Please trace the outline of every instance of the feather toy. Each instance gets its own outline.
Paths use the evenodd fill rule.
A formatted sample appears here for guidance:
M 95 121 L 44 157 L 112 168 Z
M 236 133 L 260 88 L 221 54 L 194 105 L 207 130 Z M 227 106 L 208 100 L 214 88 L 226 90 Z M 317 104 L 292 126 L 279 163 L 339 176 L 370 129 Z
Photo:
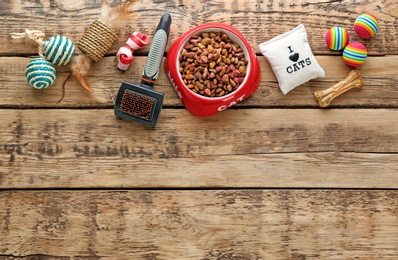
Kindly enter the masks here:
M 113 7 L 110 6 L 103 1 L 99 19 L 93 22 L 86 30 L 84 34 L 77 44 L 78 47 L 83 54 L 76 55 L 72 60 L 70 64 L 71 73 L 64 82 L 62 88 L 62 96 L 58 103 L 61 102 L 65 94 L 65 86 L 67 81 L 72 78 L 76 79 L 84 90 L 92 91 L 91 86 L 87 78 L 88 75 L 93 62 L 97 62 L 100 61 L 113 45 L 117 39 L 117 35 L 114 29 L 122 22 L 133 17 L 133 12 L 130 8 L 137 2 L 135 0 L 125 2 L 121 5 Z

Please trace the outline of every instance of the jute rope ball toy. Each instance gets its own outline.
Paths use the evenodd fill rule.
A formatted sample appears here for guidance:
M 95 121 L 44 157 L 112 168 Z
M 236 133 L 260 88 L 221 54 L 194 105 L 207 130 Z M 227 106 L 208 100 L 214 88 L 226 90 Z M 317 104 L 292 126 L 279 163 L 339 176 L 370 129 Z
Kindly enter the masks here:
M 82 37 L 78 42 L 77 45 L 82 54 L 75 55 L 75 43 L 65 36 L 57 35 L 45 40 L 45 34 L 38 30 L 26 30 L 22 33 L 13 33 L 12 38 L 16 39 L 27 38 L 34 44 L 38 46 L 38 53 L 40 58 L 31 60 L 26 67 L 25 74 L 28 79 L 28 83 L 34 88 L 41 89 L 49 87 L 54 83 L 56 76 L 56 71 L 54 66 L 60 66 L 70 64 L 71 72 L 64 82 L 62 88 L 62 96 L 58 103 L 63 99 L 65 92 L 65 83 L 72 77 L 76 78 L 84 89 L 91 91 L 91 87 L 86 77 L 91 67 L 91 63 L 100 61 L 103 57 L 111 48 L 117 39 L 117 34 L 113 28 L 123 20 L 130 19 L 133 13 L 129 9 L 137 0 L 127 1 L 121 5 L 116 7 L 110 7 L 103 1 L 100 17 L 89 26 Z
M 64 36 L 57 35 L 52 37 L 46 41 L 44 41 L 42 45 L 43 47 L 44 54 L 47 60 L 51 62 L 56 66 L 67 65 L 69 62 L 73 57 L 75 53 L 75 46 L 73 42 L 71 40 Z
M 77 45 L 82 54 L 76 56 L 71 63 L 71 73 L 64 82 L 63 87 L 63 95 L 60 102 L 64 96 L 66 82 L 71 78 L 77 79 L 81 87 L 86 90 L 91 91 L 91 87 L 87 77 L 92 64 L 92 62 L 99 62 L 112 47 L 117 40 L 117 36 L 116 32 L 113 28 L 120 24 L 121 21 L 128 19 L 132 17 L 132 13 L 129 9 L 137 1 L 128 1 L 117 7 L 111 7 L 103 2 L 101 13 L 99 19 L 92 22 L 90 26 L 86 28 L 84 35 L 78 41 Z
M 86 90 L 91 92 L 91 87 L 87 78 L 90 69 L 93 61 L 95 62 L 99 62 L 109 50 L 110 50 L 117 39 L 117 34 L 112 28 L 100 21 L 96 20 L 86 29 L 84 34 L 80 40 L 78 41 L 77 45 L 82 54 L 78 55 L 72 60 L 71 65 L 71 73 L 64 82 L 62 89 L 63 93 L 60 102 L 63 98 L 65 94 L 65 85 L 68 80 L 72 77 L 77 79 L 81 87 Z
M 117 35 L 115 31 L 111 28 L 105 24 L 97 20 L 96 20 L 87 28 L 83 36 L 77 44 L 79 49 L 86 55 L 96 62 L 100 61 L 113 45 L 117 39 Z
M 54 65 L 57 66 L 66 65 L 71 60 L 75 53 L 75 45 L 70 39 L 64 36 L 58 35 L 52 37 L 47 40 L 44 40 L 45 34 L 38 30 L 30 30 L 26 29 L 24 33 L 13 33 L 12 36 L 14 39 L 27 38 L 34 44 L 38 46 L 38 53 L 41 58 L 34 59 L 29 62 L 25 69 L 25 74 L 28 80 L 28 83 L 33 87 L 37 89 L 43 89 L 52 85 L 56 77 L 56 71 Z
M 36 58 L 31 60 L 27 66 L 26 65 L 25 75 L 27 78 L 28 82 L 33 88 L 40 89 L 44 89 L 52 85 L 55 80 L 56 76 L 56 71 L 53 65 L 48 61 L 42 58 Z

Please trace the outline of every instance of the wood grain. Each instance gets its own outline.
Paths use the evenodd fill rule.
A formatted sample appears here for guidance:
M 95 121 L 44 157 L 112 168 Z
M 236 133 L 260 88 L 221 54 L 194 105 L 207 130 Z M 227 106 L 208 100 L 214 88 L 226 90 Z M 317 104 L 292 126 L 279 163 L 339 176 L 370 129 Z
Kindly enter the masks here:
M 37 90 L 30 87 L 27 82 L 24 73 L 25 67 L 30 58 L 0 57 L 0 85 L 0 107 L 11 108 L 113 108 L 114 99 L 122 81 L 137 83 L 142 74 L 142 69 L 146 61 L 146 57 L 136 57 L 128 71 L 122 72 L 116 68 L 114 57 L 108 57 L 93 66 L 88 78 L 93 87 L 93 94 L 83 91 L 76 81 L 69 81 L 66 86 L 66 96 L 61 103 L 56 104 L 61 97 L 61 90 L 63 82 L 69 74 L 68 67 L 57 67 L 57 78 L 54 85 L 44 90 Z M 328 88 L 346 77 L 352 68 L 346 66 L 340 56 L 316 56 L 318 61 L 325 71 L 326 77 L 313 80 L 299 87 L 284 96 L 280 90 L 276 78 L 265 57 L 259 56 L 262 77 L 259 88 L 253 96 L 237 106 L 262 108 L 289 107 L 301 108 L 318 107 L 318 103 L 314 100 L 313 95 L 315 91 Z M 394 108 L 398 107 L 398 101 L 395 94 L 398 90 L 398 79 L 396 75 L 396 69 L 398 65 L 398 56 L 369 57 L 366 63 L 359 69 L 365 82 L 364 88 L 357 90 L 351 90 L 333 101 L 330 107 L 365 107 Z M 174 90 L 162 66 L 161 72 L 155 86 L 156 90 L 165 93 L 164 107 L 182 107 L 182 104 Z
M 43 1 L 8 0 L 0 3 L 0 260 L 143 259 L 398 259 L 398 105 L 397 101 L 398 33 L 398 4 L 396 0 L 376 1 L 347 1 L 247 0 L 203 1 L 177 0 L 137 1 L 133 8 L 134 18 L 120 23 L 115 29 L 119 38 L 105 58 L 92 67 L 88 77 L 94 89 L 92 94 L 85 92 L 73 80 L 66 85 L 66 98 L 58 104 L 62 83 L 70 72 L 68 67 L 57 67 L 57 81 L 49 89 L 38 91 L 28 86 L 23 71 L 31 58 L 37 57 L 37 48 L 27 41 L 12 39 L 10 34 L 28 29 L 43 30 L 48 38 L 61 33 L 77 42 L 91 22 L 99 18 L 102 0 L 61 0 Z M 168 11 L 173 17 L 169 45 L 183 33 L 202 23 L 216 21 L 231 24 L 243 33 L 257 53 L 261 68 L 261 84 L 254 95 L 236 106 L 209 118 L 199 118 L 187 113 L 172 87 L 163 67 L 155 86 L 156 90 L 165 93 L 165 103 L 157 128 L 150 129 L 138 124 L 118 119 L 113 114 L 114 97 L 122 81 L 138 82 L 150 45 L 134 53 L 135 59 L 127 72 L 123 73 L 116 69 L 115 54 L 132 32 L 139 31 L 152 36 L 161 15 Z M 284 95 L 279 90 L 278 83 L 266 59 L 259 52 L 258 45 L 302 23 L 306 26 L 309 42 L 318 61 L 326 72 L 326 77 L 313 80 Z M 360 41 L 368 47 L 369 57 L 360 70 L 365 81 L 364 88 L 348 92 L 333 101 L 330 109 L 320 109 L 313 98 L 314 91 L 328 88 L 347 76 L 351 68 L 345 65 L 339 52 L 330 51 L 324 41 L 326 31 L 333 26 L 343 26 L 351 33 L 351 41 Z M 353 31 L 353 22 L 358 15 L 370 11 L 380 19 L 380 29 L 376 37 L 368 40 L 359 39 Z M 120 5 L 121 0 L 106 0 L 112 6 Z
M 252 187 L 291 187 L 314 188 L 322 187 L 371 188 L 397 188 L 397 149 L 398 131 L 396 125 L 398 114 L 397 110 L 372 110 L 360 109 L 350 110 L 279 109 L 265 110 L 261 109 L 239 110 L 230 109 L 206 119 L 195 117 L 184 110 L 164 109 L 156 129 L 149 129 L 136 123 L 117 119 L 109 109 L 83 110 L 41 110 L 0 110 L 3 126 L 0 130 L 0 163 L 2 170 L 0 184 L 2 188 L 95 187 Z
M 0 245 L 0 256 L 34 256 L 38 254 L 57 259 L 140 259 L 354 259 L 394 259 L 398 257 L 398 191 L 388 191 L 286 190 L 217 190 L 195 191 L 118 191 L 3 191 L 0 200 L 0 227 L 3 241 Z
M 173 18 L 172 30 L 170 37 L 171 42 L 193 27 L 203 23 L 216 21 L 231 24 L 241 31 L 255 48 L 261 43 L 293 28 L 301 23 L 305 24 L 309 35 L 309 39 L 315 53 L 332 53 L 323 41 L 327 30 L 334 26 L 342 26 L 349 30 L 352 40 L 365 42 L 370 54 L 398 54 L 398 31 L 396 30 L 398 13 L 398 8 L 395 0 L 381 1 L 338 1 L 316 1 L 312 2 L 291 0 L 279 1 L 236 0 L 232 1 L 201 1 L 199 5 L 187 0 L 174 0 L 170 1 L 138 1 L 133 9 L 135 15 L 133 19 L 120 24 L 116 29 L 119 39 L 110 53 L 116 53 L 118 47 L 122 46 L 130 33 L 140 31 L 152 35 L 163 12 L 170 12 Z M 58 34 L 62 34 L 77 42 L 91 22 L 99 18 L 101 10 L 101 1 L 75 1 L 71 0 L 39 1 L 29 1 L 13 0 L 0 2 L 0 54 L 35 54 L 38 50 L 31 44 L 21 40 L 15 41 L 9 37 L 11 33 L 20 32 L 26 29 L 34 29 L 44 31 L 48 37 Z M 353 23 L 360 13 L 373 12 L 380 20 L 380 30 L 376 37 L 365 41 L 358 38 L 353 29 Z M 106 1 L 115 5 L 120 1 Z M 143 52 L 149 49 L 144 47 Z

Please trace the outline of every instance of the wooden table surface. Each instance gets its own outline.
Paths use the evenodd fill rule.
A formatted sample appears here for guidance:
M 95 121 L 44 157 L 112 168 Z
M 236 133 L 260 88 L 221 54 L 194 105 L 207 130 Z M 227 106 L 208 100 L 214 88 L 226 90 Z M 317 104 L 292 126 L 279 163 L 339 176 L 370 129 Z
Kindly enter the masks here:
M 199 1 L 180 0 L 162 1 L 138 1 L 133 7 L 134 17 L 117 25 L 118 40 L 102 60 L 94 64 L 89 74 L 94 93 L 85 92 L 76 81 L 67 82 L 65 99 L 58 104 L 63 82 L 71 71 L 68 66 L 57 67 L 57 78 L 53 86 L 44 90 L 35 90 L 28 85 L 24 73 L 25 66 L 37 53 L 37 47 L 27 40 L 10 38 L 10 34 L 30 29 L 43 31 L 48 38 L 60 33 L 77 42 L 91 22 L 99 18 L 102 3 L 97 0 L 64 0 L 42 1 L 2 0 L 0 7 L 0 259 L 355 259 L 398 259 L 398 75 L 398 4 L 396 0 L 376 1 L 298 1 L 294 0 L 274 1 L 251 0 Z M 168 47 L 184 32 L 205 22 L 218 21 L 233 25 L 245 35 L 257 54 L 261 69 L 261 84 L 253 96 L 239 104 L 209 118 L 199 118 L 187 112 L 172 87 L 162 66 L 155 90 L 166 94 L 158 125 L 153 129 L 115 117 L 113 113 L 114 99 L 122 81 L 138 82 L 150 45 L 135 53 L 135 59 L 127 72 L 120 72 L 115 66 L 115 54 L 132 32 L 139 31 L 152 36 L 159 19 L 164 12 L 169 12 L 173 20 Z M 259 44 L 293 28 L 301 23 L 306 26 L 309 41 L 316 58 L 326 73 L 326 77 L 312 80 L 283 96 L 268 62 L 258 49 Z M 359 68 L 366 84 L 360 89 L 352 90 L 334 100 L 328 109 L 320 109 L 313 98 L 314 92 L 331 86 L 343 79 L 352 70 L 342 61 L 341 52 L 331 52 L 324 42 L 325 32 L 334 25 L 348 28 L 353 41 L 363 42 L 370 51 L 366 63 Z M 373 39 L 363 40 L 354 34 L 353 23 L 358 15 L 370 11 L 380 19 L 380 31 Z M 121 2 L 106 1 L 114 6 Z

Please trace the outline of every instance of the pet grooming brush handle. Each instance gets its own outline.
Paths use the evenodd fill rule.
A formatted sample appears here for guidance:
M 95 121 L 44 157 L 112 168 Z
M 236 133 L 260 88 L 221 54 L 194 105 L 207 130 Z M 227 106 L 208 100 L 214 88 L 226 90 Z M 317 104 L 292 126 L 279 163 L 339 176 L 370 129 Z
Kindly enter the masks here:
M 154 82 L 157 78 L 159 73 L 159 69 L 162 62 L 168 39 L 170 28 L 171 22 L 171 18 L 170 14 L 166 13 L 161 18 L 156 30 L 148 55 L 147 61 L 144 68 L 141 84 L 152 87 Z

